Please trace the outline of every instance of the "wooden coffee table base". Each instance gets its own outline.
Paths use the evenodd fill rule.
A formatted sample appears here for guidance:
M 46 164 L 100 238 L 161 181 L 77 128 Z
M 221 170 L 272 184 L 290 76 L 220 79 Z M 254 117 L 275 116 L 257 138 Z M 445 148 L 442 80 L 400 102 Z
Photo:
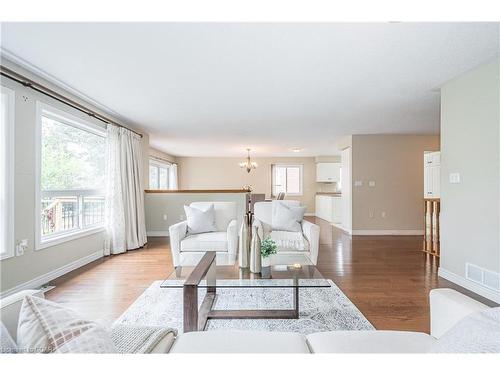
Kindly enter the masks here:
M 216 282 L 215 264 L 216 252 L 206 252 L 198 264 L 186 280 L 183 286 L 183 304 L 184 332 L 199 331 L 203 331 L 209 319 L 298 319 L 299 315 L 299 289 L 297 284 L 292 288 L 293 292 L 293 309 L 285 310 L 213 310 L 212 308 L 216 298 L 216 291 L 215 280 Z M 198 292 L 199 284 L 205 277 L 207 284 L 207 291 L 204 300 L 198 309 Z

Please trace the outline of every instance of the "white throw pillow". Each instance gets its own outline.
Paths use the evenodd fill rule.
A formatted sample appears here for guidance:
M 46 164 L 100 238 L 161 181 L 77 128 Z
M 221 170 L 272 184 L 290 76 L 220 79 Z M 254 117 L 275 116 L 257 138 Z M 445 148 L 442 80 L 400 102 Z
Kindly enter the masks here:
M 306 207 L 300 206 L 289 206 L 285 204 L 280 201 L 273 201 L 272 218 L 272 230 L 298 232 L 302 231 L 301 224 L 305 213 Z
M 26 353 L 113 353 L 117 352 L 110 335 L 105 329 L 95 322 L 83 319 L 74 311 L 50 301 L 32 296 L 26 296 L 23 301 L 19 317 L 17 339 L 18 351 Z
M 430 351 L 434 353 L 500 353 L 500 306 L 471 314 L 461 320 L 433 344 Z
M 214 206 L 212 203 L 205 212 L 199 209 L 188 206 L 184 206 L 184 208 L 186 215 L 188 229 L 188 233 L 191 234 L 213 232 L 217 231 L 217 228 L 215 218 L 215 211 Z
M 4 324 L 0 321 L 0 353 L 16 353 L 17 351 L 17 346 Z

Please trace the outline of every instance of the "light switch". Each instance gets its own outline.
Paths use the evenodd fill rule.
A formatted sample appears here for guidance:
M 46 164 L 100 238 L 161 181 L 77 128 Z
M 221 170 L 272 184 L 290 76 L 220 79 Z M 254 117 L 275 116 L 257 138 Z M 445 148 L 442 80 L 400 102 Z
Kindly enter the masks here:
M 449 182 L 453 184 L 457 184 L 460 183 L 460 173 L 454 172 L 456 173 L 450 173 L 449 176 Z
M 376 184 L 375 181 L 369 181 L 369 187 L 375 187 Z
M 360 180 L 356 181 L 355 180 L 354 185 L 355 187 L 359 187 L 363 185 L 362 181 L 358 181 Z

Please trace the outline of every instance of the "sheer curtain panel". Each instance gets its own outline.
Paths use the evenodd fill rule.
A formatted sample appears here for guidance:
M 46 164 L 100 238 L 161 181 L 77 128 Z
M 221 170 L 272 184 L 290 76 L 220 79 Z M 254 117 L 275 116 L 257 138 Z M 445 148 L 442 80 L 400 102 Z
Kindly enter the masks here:
M 110 124 L 107 127 L 107 175 L 106 208 L 107 239 L 106 241 L 104 255 L 117 254 L 144 246 L 147 241 L 145 225 L 144 202 L 143 169 L 143 158 L 140 137 L 127 129 Z

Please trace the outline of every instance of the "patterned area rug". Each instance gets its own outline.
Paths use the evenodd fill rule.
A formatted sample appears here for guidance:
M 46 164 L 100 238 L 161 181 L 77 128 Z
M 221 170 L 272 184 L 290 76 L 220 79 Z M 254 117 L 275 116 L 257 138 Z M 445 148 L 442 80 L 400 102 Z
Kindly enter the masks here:
M 374 330 L 373 326 L 356 307 L 330 279 L 331 288 L 300 288 L 299 319 L 219 319 L 209 320 L 206 330 L 253 330 L 309 333 L 338 330 Z M 161 281 L 156 281 L 129 307 L 115 323 L 119 324 L 160 326 L 178 329 L 182 333 L 182 289 L 160 288 Z M 290 309 L 292 305 L 292 289 L 288 288 L 230 288 L 218 288 L 214 309 Z M 199 304 L 204 296 L 204 289 L 199 289 Z

